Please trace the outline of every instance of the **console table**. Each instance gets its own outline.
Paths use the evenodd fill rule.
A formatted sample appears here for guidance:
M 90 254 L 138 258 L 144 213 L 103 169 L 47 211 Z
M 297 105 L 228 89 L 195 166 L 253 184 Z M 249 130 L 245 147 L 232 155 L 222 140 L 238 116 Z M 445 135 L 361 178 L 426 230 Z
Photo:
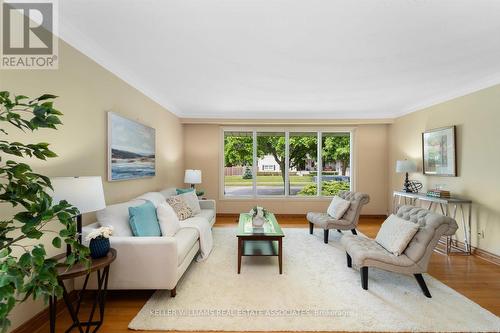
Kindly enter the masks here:
M 472 201 L 467 199 L 458 198 L 454 197 L 450 198 L 439 198 L 433 197 L 420 193 L 411 193 L 400 191 L 393 191 L 393 208 L 395 213 L 404 199 L 404 204 L 416 205 L 417 201 L 424 203 L 428 203 L 426 209 L 431 210 L 436 206 L 439 206 L 442 214 L 456 219 L 457 210 L 460 210 L 461 214 L 461 221 L 463 226 L 464 236 L 464 247 L 459 247 L 456 241 L 453 244 L 451 237 L 446 237 L 446 254 L 450 254 L 452 252 L 459 252 L 467 255 L 471 255 L 471 227 L 472 205 Z

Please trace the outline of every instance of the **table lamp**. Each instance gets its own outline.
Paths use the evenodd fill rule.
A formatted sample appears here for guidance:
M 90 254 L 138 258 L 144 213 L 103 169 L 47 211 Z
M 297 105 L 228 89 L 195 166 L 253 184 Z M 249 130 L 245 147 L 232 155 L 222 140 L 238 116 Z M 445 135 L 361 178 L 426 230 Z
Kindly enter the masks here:
M 78 241 L 82 243 L 82 214 L 100 210 L 106 207 L 101 176 L 91 176 L 89 177 L 55 177 L 50 179 L 53 187 L 52 197 L 55 204 L 62 200 L 66 200 L 70 204 L 76 207 L 80 213 L 76 218 L 78 237 Z M 71 251 L 71 250 L 68 244 L 67 249 L 68 255 Z
M 195 189 L 195 184 L 199 184 L 202 182 L 201 179 L 201 170 L 198 170 L 188 169 L 186 170 L 185 171 L 185 175 L 184 182 L 191 185 L 191 188 Z
M 403 189 L 404 192 L 414 192 L 409 188 L 410 182 L 408 177 L 408 173 L 415 172 L 417 171 L 416 163 L 414 161 L 408 160 L 398 160 L 396 163 L 396 172 L 399 173 L 406 173 Z

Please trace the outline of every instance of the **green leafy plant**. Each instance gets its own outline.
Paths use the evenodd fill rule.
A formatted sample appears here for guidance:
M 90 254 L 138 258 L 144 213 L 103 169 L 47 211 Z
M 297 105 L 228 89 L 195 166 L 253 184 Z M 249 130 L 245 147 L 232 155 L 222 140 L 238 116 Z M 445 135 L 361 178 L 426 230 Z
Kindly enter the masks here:
M 60 118 L 63 114 L 53 107 L 54 95 L 46 94 L 33 99 L 23 95 L 12 96 L 6 91 L 0 91 L 0 205 L 11 205 L 15 210 L 15 215 L 0 221 L 0 331 L 5 332 L 10 325 L 7 316 L 17 303 L 31 298 L 36 299 L 43 298 L 46 302 L 51 295 L 62 296 L 62 289 L 57 282 L 57 270 L 61 267 L 70 267 L 77 261 L 88 265 L 88 248 L 78 243 L 77 232 L 74 217 L 80 212 L 65 200 L 54 204 L 51 197 L 46 191 L 52 188 L 49 178 L 34 172 L 28 164 L 21 162 L 29 158 L 44 160 L 58 156 L 49 147 L 49 143 L 24 144 L 20 142 L 8 142 L 8 129 L 18 129 L 24 132 L 32 132 L 42 128 L 55 129 L 62 124 Z M 72 251 L 62 263 L 48 257 L 44 244 L 38 241 L 43 235 L 53 232 L 52 245 L 60 249 L 64 243 L 70 245 Z M 51 221 L 58 221 L 60 225 L 55 232 Z
M 350 191 L 350 186 L 349 182 L 337 181 L 324 181 L 321 186 L 322 190 L 322 196 L 333 196 L 337 194 L 341 191 Z M 308 184 L 301 189 L 298 193 L 298 195 L 305 195 L 309 196 L 316 195 L 317 188 L 316 184 Z

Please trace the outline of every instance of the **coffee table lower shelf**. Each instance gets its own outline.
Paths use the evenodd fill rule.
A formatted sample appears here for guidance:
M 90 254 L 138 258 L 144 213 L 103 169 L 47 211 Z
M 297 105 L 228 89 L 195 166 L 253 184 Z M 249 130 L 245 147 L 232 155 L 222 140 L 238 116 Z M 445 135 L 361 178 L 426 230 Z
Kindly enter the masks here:
M 238 237 L 238 274 L 240 274 L 241 268 L 242 256 L 277 256 L 279 265 L 279 274 L 282 274 L 282 236 L 278 236 L 274 237 L 270 236 L 265 236 L 261 237 L 254 235 L 255 236 Z

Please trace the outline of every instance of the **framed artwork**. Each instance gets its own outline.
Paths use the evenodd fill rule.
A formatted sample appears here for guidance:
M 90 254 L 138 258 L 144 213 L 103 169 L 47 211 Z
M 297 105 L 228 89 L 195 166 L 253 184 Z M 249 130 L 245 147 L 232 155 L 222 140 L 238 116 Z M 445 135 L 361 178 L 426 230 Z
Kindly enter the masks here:
M 135 179 L 155 176 L 156 171 L 155 158 L 155 129 L 139 123 L 112 112 L 108 112 L 108 181 L 115 181 Z
M 436 129 L 424 132 L 422 135 L 423 167 L 423 171 L 425 175 L 446 176 L 457 176 L 456 142 L 456 127 L 454 126 Z

